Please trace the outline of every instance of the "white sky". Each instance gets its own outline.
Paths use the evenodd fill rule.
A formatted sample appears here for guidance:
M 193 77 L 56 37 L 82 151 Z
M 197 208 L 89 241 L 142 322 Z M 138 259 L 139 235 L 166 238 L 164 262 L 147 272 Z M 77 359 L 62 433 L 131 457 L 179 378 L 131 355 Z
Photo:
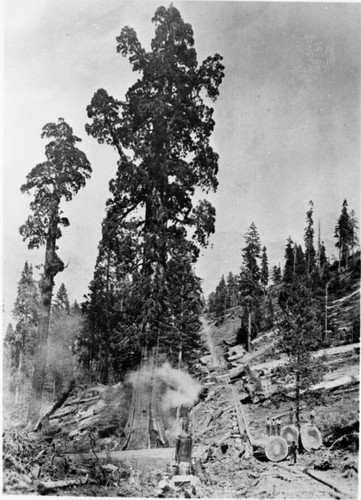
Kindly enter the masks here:
M 319 220 L 329 256 L 335 254 L 333 230 L 345 197 L 359 218 L 360 194 L 360 4 L 221 2 L 174 1 L 184 20 L 192 25 L 199 62 L 217 52 L 224 56 L 225 76 L 215 108 L 216 126 L 212 141 L 214 149 L 220 154 L 218 193 L 209 197 L 217 210 L 216 234 L 211 237 L 211 245 L 202 253 L 196 270 L 203 279 L 206 296 L 215 288 L 222 274 L 239 272 L 244 234 L 254 220 L 262 241 L 268 248 L 271 265 L 283 261 L 284 245 L 289 234 L 301 244 L 308 201 L 312 199 L 315 205 L 315 222 Z M 72 202 L 63 204 L 63 209 L 71 224 L 59 241 L 59 255 L 69 267 L 56 277 L 57 288 L 64 281 L 72 300 L 82 301 L 93 274 L 109 181 L 115 173 L 117 156 L 109 147 L 99 145 L 85 133 L 86 108 L 96 90 L 101 87 L 116 98 L 123 99 L 126 91 L 136 78 L 128 61 L 116 53 L 116 38 L 125 24 L 134 27 L 142 44 L 148 48 L 154 31 L 151 19 L 157 7 L 170 2 L 104 0 L 4 0 L 3 145 L 4 149 L 3 190 L 3 298 L 7 322 L 15 299 L 17 285 L 25 260 L 37 265 L 43 261 L 44 251 L 28 251 L 17 230 L 28 216 L 30 197 L 21 194 L 19 189 L 29 171 L 44 159 L 45 142 L 40 137 L 42 126 L 63 117 L 83 140 L 79 146 L 87 155 L 93 167 L 93 177 Z

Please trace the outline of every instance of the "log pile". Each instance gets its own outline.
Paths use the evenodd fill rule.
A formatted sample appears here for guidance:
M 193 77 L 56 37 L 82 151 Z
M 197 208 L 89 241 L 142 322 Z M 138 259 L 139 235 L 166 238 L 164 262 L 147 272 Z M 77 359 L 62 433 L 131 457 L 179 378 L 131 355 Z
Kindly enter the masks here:
M 125 437 L 124 428 L 129 408 L 129 396 L 126 388 L 119 384 L 114 386 L 106 386 L 98 385 L 83 391 L 76 391 L 66 400 L 62 406 L 51 415 L 41 421 L 41 430 L 44 435 L 53 436 L 62 436 L 61 445 L 65 453 L 82 453 L 94 450 L 110 449 L 114 450 L 121 449 Z
M 240 410 L 235 403 L 235 398 L 239 396 L 234 394 L 235 388 L 229 385 L 224 380 L 218 382 L 209 393 L 205 401 L 200 402 L 191 410 L 191 422 L 197 421 L 197 427 L 194 428 L 193 435 L 196 457 L 204 459 L 214 456 L 218 460 L 224 460 L 232 457 L 236 459 L 240 456 L 250 453 L 249 444 L 247 437 L 246 415 L 242 415 Z
M 284 354 L 270 361 L 255 362 L 264 357 L 275 341 L 269 333 L 268 335 L 271 339 L 271 345 L 265 345 L 253 352 L 244 354 L 243 348 L 228 348 L 227 358 L 233 366 L 229 371 L 230 380 L 242 385 L 243 396 L 241 400 L 245 402 L 258 402 L 269 398 L 280 392 L 292 393 L 294 386 L 294 381 L 292 377 L 286 375 L 280 376 L 279 369 L 287 363 L 287 358 Z M 356 343 L 324 349 L 314 353 L 314 358 L 323 358 L 322 362 L 329 367 L 323 381 L 311 387 L 310 391 L 325 390 L 335 390 L 341 387 L 346 388 L 359 384 L 359 376 L 360 344 Z

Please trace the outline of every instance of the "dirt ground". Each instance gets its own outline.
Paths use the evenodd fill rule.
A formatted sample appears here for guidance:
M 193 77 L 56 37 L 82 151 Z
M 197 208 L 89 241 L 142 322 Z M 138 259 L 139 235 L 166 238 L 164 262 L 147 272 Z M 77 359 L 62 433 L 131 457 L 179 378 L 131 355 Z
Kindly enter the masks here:
M 341 428 L 359 421 L 359 389 L 325 394 L 321 397 L 317 396 L 301 406 L 301 424 L 309 421 L 310 410 L 314 409 L 316 413 L 315 422 L 328 446 L 323 446 L 317 451 L 308 452 L 304 450 L 298 454 L 296 465 L 290 457 L 279 463 L 262 462 L 253 457 L 247 461 L 232 450 L 234 441 L 229 440 L 229 450 L 224 455 L 220 454 L 215 461 L 205 464 L 206 473 L 215 478 L 213 498 L 233 497 L 274 498 L 357 498 L 358 490 L 358 449 L 355 444 L 344 449 L 337 446 L 330 448 L 332 433 L 337 426 Z M 282 415 L 282 424 L 288 423 L 288 414 L 294 402 L 286 398 L 276 398 L 255 404 L 242 405 L 254 441 L 263 442 L 267 439 L 266 426 L 266 419 Z M 203 339 L 212 357 L 212 362 L 215 367 L 224 367 L 224 340 L 232 329 L 212 327 L 207 321 L 203 320 Z M 213 415 L 220 415 L 221 409 L 226 405 L 223 387 L 218 392 L 216 387 L 210 387 L 210 395 L 204 404 L 204 413 L 212 411 Z M 227 426 L 227 420 L 221 413 L 222 425 Z M 306 473 L 309 472 L 319 479 L 313 478 Z M 330 484 L 334 487 L 327 487 L 322 481 Z M 201 439 L 205 440 L 207 434 L 203 434 Z M 203 414 L 203 427 L 206 421 Z
M 237 432 L 232 398 L 233 390 L 224 378 L 220 378 L 209 386 L 208 395 L 197 403 L 191 412 L 190 424 L 192 432 L 194 454 L 204 450 L 194 476 L 189 476 L 182 482 L 173 483 L 171 466 L 176 450 L 159 448 L 119 452 L 107 451 L 74 456 L 68 455 L 65 462 L 50 442 L 30 442 L 28 437 L 10 436 L 5 438 L 5 458 L 3 468 L 11 463 L 6 472 L 4 493 L 67 496 L 109 497 L 210 498 L 246 498 L 299 499 L 358 498 L 358 449 L 349 444 L 345 449 L 336 444 L 331 449 L 335 426 L 341 428 L 359 420 L 358 402 L 359 398 L 358 388 L 346 392 L 330 393 L 312 401 L 312 407 L 316 413 L 316 424 L 321 431 L 326 445 L 316 451 L 299 453 L 296 463 L 289 457 L 282 461 L 275 463 L 245 453 L 241 437 Z M 242 405 L 254 441 L 264 441 L 266 437 L 265 421 L 269 417 L 274 417 L 288 412 L 293 402 L 288 399 L 273 398 L 254 404 Z M 213 367 L 224 369 L 223 352 L 220 336 L 213 338 L 214 332 L 207 322 L 203 322 L 204 343 L 211 354 Z M 301 421 L 306 422 L 309 417 L 310 405 L 302 404 Z

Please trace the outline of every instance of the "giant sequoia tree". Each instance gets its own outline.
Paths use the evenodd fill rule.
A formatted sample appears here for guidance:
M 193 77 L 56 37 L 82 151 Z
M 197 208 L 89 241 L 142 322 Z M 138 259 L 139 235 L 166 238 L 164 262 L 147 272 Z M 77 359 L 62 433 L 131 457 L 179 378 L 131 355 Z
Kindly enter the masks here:
M 147 52 L 141 45 L 134 30 L 128 27 L 123 28 L 117 40 L 117 52 L 129 57 L 133 70 L 140 73 L 140 78 L 128 91 L 124 101 L 117 101 L 101 88 L 96 92 L 87 110 L 92 123 L 87 125 L 87 132 L 101 143 L 106 143 L 117 149 L 119 156 L 117 177 L 111 184 L 113 198 L 109 206 L 109 211 L 117 211 L 121 220 L 134 213 L 144 242 L 143 255 L 143 268 L 146 273 L 151 273 L 152 265 L 160 263 L 164 266 L 167 256 L 167 240 L 179 236 L 180 228 L 193 227 L 193 239 L 202 245 L 206 244 L 208 235 L 214 231 L 214 210 L 210 203 L 204 200 L 194 207 L 192 197 L 197 187 L 207 191 L 217 187 L 218 156 L 210 145 L 210 136 L 214 128 L 213 109 L 205 104 L 202 96 L 207 95 L 213 102 L 218 95 L 218 89 L 223 77 L 223 66 L 219 54 L 208 58 L 198 67 L 191 26 L 183 21 L 177 9 L 172 6 L 158 8 L 153 18 L 156 28 L 151 51 Z
M 177 8 L 158 8 L 152 20 L 155 25 L 155 33 L 149 53 L 141 45 L 134 30 L 125 26 L 117 38 L 117 52 L 128 58 L 139 78 L 126 94 L 125 99 L 121 101 L 111 96 L 103 89 L 97 90 L 86 110 L 91 121 L 85 128 L 100 144 L 109 144 L 119 154 L 117 175 L 110 183 L 111 197 L 107 204 L 107 214 L 103 226 L 103 236 L 100 248 L 102 255 L 102 279 L 98 273 L 97 282 L 101 284 L 104 315 L 109 310 L 103 331 L 105 335 L 111 335 L 112 321 L 119 322 L 111 313 L 110 301 L 116 300 L 110 287 L 111 269 L 121 268 L 122 280 L 134 272 L 137 279 L 131 279 L 133 292 L 136 284 L 142 296 L 136 320 L 142 344 L 151 345 L 160 312 L 163 318 L 169 308 L 162 298 L 167 265 L 174 248 L 179 244 L 187 247 L 187 253 L 194 261 L 199 253 L 199 246 L 206 246 L 209 236 L 214 230 L 215 210 L 206 199 L 195 204 L 193 200 L 196 189 L 204 191 L 215 190 L 217 186 L 218 156 L 210 146 L 210 137 L 214 127 L 213 108 L 206 104 L 205 99 L 216 100 L 224 69 L 221 56 L 217 54 L 198 65 L 191 25 L 184 22 Z M 120 265 L 108 261 L 121 254 Z M 92 297 L 98 293 L 93 285 Z
M 35 166 L 27 176 L 27 181 L 21 188 L 22 193 L 34 193 L 34 198 L 30 205 L 32 213 L 19 230 L 24 240 L 28 240 L 28 248 L 38 248 L 45 245 L 45 260 L 42 278 L 40 282 L 40 308 L 35 367 L 33 379 L 33 391 L 29 413 L 29 421 L 32 422 L 38 418 L 40 412 L 47 357 L 47 343 L 49 332 L 49 327 L 51 304 L 55 276 L 64 269 L 64 265 L 57 253 L 57 241 L 61 236 L 60 226 L 69 226 L 68 218 L 64 217 L 60 207 L 60 202 L 64 199 L 68 202 L 84 185 L 92 170 L 85 154 L 76 147 L 76 143 L 82 140 L 73 134 L 73 129 L 60 117 L 57 123 L 49 123 L 44 126 L 41 137 L 51 139 L 45 148 L 46 161 Z

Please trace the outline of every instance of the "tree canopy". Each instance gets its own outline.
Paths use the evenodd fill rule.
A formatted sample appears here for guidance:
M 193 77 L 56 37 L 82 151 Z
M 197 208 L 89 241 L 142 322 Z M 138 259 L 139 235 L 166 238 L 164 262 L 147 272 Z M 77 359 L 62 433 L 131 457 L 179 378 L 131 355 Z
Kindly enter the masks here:
M 210 137 L 214 127 L 213 108 L 205 104 L 203 96 L 207 96 L 214 101 L 218 95 L 218 88 L 224 75 L 221 55 L 209 56 L 199 67 L 194 44 L 192 27 L 184 22 L 178 10 L 172 6 L 158 8 L 152 20 L 155 25 L 155 35 L 151 44 L 151 51 L 147 52 L 141 45 L 134 29 L 125 26 L 117 38 L 117 52 L 128 58 L 134 69 L 141 76 L 128 91 L 124 101 L 118 101 L 101 88 L 96 92 L 87 110 L 91 122 L 85 129 L 101 144 L 105 143 L 115 148 L 119 155 L 117 176 L 110 183 L 112 198 L 108 203 L 108 212 L 117 214 L 118 221 L 122 222 L 131 214 L 135 214 L 137 228 L 144 241 L 144 266 L 149 273 L 153 262 L 165 263 L 167 256 L 167 240 L 178 237 L 182 228 L 189 227 L 193 228 L 192 238 L 197 244 L 206 245 L 209 234 L 214 232 L 215 210 L 208 201 L 202 200 L 195 206 L 192 200 L 196 188 L 208 191 L 217 189 L 218 156 L 210 146 Z

